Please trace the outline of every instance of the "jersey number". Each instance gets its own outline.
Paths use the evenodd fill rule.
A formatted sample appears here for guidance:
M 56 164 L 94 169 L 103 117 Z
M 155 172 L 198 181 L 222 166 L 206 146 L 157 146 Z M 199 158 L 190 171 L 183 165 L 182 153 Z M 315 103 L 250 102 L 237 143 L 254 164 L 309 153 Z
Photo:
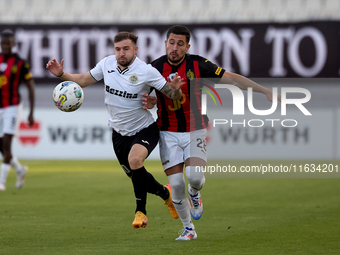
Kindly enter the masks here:
M 197 143 L 197 147 L 199 148 L 204 152 L 206 152 L 206 140 L 204 139 L 198 138 L 195 140 L 199 143 Z

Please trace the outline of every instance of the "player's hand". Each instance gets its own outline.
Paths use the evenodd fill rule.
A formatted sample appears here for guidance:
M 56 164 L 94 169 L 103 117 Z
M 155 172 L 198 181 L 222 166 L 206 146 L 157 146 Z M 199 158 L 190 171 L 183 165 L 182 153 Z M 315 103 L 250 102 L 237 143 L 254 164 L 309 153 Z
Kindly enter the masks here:
M 142 98 L 143 109 L 152 109 L 157 102 L 157 98 L 149 95 L 148 94 L 144 94 L 144 96 Z
M 269 91 L 265 93 L 266 96 L 269 101 L 272 102 L 273 100 L 273 95 L 271 90 L 267 90 Z M 281 101 L 281 94 L 278 93 L 277 95 L 277 99 L 280 103 Z
M 185 84 L 183 78 L 182 80 L 181 75 L 180 77 L 176 71 L 174 79 L 172 81 L 169 76 L 168 78 L 167 76 L 167 80 L 169 84 L 173 89 L 178 90 Z
M 64 59 L 62 59 L 60 65 L 54 57 L 52 60 L 48 61 L 47 65 L 46 63 L 46 67 L 53 75 L 58 76 L 59 76 L 63 73 L 64 65 Z
M 34 124 L 34 120 L 32 112 L 30 115 L 29 113 L 28 120 L 28 126 L 30 127 Z

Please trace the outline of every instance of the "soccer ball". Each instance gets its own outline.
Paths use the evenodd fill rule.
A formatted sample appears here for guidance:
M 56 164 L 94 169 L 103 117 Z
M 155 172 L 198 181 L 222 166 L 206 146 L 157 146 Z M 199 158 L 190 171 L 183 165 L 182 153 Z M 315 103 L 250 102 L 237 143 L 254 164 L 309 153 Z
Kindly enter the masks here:
M 60 83 L 55 87 L 55 88 L 53 92 L 53 100 L 58 109 L 65 112 L 71 112 L 76 110 L 82 105 L 84 98 L 84 94 L 82 89 L 77 83 L 70 81 L 65 81 Z

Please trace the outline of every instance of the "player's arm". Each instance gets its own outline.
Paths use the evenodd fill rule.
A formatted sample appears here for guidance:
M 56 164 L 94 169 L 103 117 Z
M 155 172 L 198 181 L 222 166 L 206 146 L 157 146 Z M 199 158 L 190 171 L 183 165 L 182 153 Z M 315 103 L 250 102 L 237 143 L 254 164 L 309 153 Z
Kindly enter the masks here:
M 28 89 L 29 109 L 29 113 L 27 121 L 28 121 L 28 125 L 31 126 L 34 124 L 34 118 L 33 116 L 35 101 L 34 79 L 32 78 L 32 74 L 30 71 L 30 67 L 29 63 L 25 62 L 24 61 L 24 65 L 21 66 L 20 72 L 20 76 L 23 80 Z
M 174 78 L 171 81 L 169 77 L 167 78 L 167 82 L 164 86 L 160 91 L 162 93 L 166 96 L 171 99 L 177 100 L 181 98 L 182 94 L 182 92 L 181 88 L 184 84 L 184 82 L 182 78 L 176 73 Z
M 220 81 L 220 83 L 229 84 L 235 85 L 236 86 L 243 90 L 247 90 L 250 86 L 252 88 L 254 92 L 257 92 L 265 94 L 268 99 L 268 100 L 272 102 L 272 92 L 270 89 L 266 88 L 247 78 L 238 74 L 232 73 L 225 71 Z M 278 100 L 281 101 L 281 96 L 282 95 L 278 94 Z
M 29 105 L 30 109 L 29 111 L 28 122 L 29 126 L 32 126 L 34 123 L 34 119 L 33 115 L 35 102 L 35 92 L 34 88 L 35 86 L 33 78 L 30 79 L 25 82 L 25 83 L 28 89 L 29 101 Z
M 54 58 L 48 62 L 46 66 L 47 69 L 54 75 L 64 81 L 73 81 L 80 85 L 82 87 L 86 87 L 90 85 L 95 83 L 96 81 L 89 72 L 82 74 L 72 74 L 65 72 L 64 71 L 64 59 L 62 60 L 60 64 L 59 64 L 55 58 Z

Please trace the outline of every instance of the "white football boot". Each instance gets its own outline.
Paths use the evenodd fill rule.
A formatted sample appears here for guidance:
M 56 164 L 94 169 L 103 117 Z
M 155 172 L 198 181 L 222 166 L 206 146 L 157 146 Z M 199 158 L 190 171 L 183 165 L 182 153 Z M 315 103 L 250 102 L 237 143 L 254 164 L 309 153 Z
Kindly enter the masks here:
M 193 195 L 191 192 L 191 187 L 189 183 L 188 185 L 188 191 L 190 199 L 189 198 L 190 204 L 190 213 L 193 219 L 196 220 L 200 219 L 202 215 L 203 211 L 203 205 L 200 193 L 199 191 L 196 195 Z
M 28 170 L 28 167 L 27 166 L 23 166 L 20 172 L 17 173 L 16 187 L 17 189 L 21 189 L 23 187 L 24 183 L 25 176 Z
M 6 188 L 5 184 L 1 183 L 0 184 L 0 191 L 5 191 L 6 189 Z
M 187 241 L 197 239 L 197 235 L 194 229 L 193 228 L 189 228 L 187 227 L 181 231 L 179 232 L 182 232 L 180 236 L 176 239 L 175 240 L 183 241 Z

